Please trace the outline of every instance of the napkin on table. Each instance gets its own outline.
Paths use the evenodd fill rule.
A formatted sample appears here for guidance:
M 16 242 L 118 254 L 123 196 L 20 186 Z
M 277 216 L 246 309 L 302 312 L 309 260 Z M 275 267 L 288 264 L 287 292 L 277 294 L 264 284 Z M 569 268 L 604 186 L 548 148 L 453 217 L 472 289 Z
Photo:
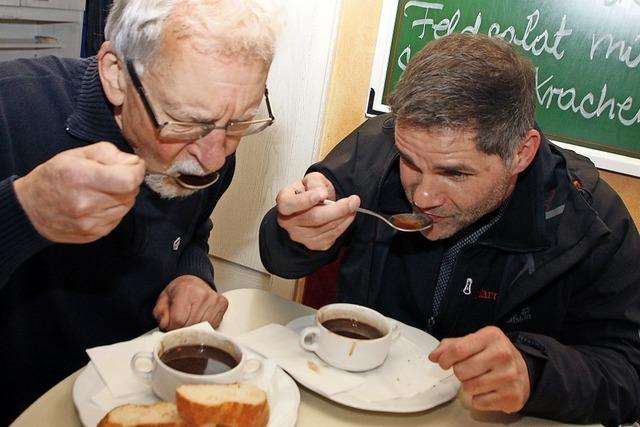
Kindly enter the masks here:
M 364 372 L 348 372 L 329 366 L 313 353 L 300 348 L 298 333 L 286 327 L 275 324 L 270 324 L 237 337 L 238 341 L 257 352 L 272 360 L 303 384 L 316 389 L 329 396 L 341 393 L 347 393 L 361 400 L 370 402 L 409 398 L 432 388 L 441 380 L 451 375 L 451 371 L 445 371 L 427 359 L 427 353 L 407 338 L 399 336 L 392 345 L 386 360 L 380 367 Z
M 452 375 L 452 370 L 444 370 L 428 359 L 427 353 L 405 337 L 399 336 L 392 345 L 386 360 L 379 368 L 365 373 L 367 380 L 360 386 L 347 392 L 361 400 L 374 402 L 400 398 L 406 399 L 428 390 L 433 387 L 443 379 Z
M 128 341 L 91 348 L 86 350 L 101 378 L 113 398 L 118 398 L 137 393 L 144 393 L 150 390 L 149 383 L 140 378 L 132 372 L 130 365 L 131 359 L 137 352 L 152 352 L 156 343 L 161 339 L 164 333 L 157 331 Z M 212 326 L 206 321 L 184 328 L 189 329 L 213 330 Z
M 338 369 L 329 366 L 314 354 L 301 348 L 299 344 L 299 336 L 292 330 L 284 326 L 276 324 L 270 324 L 244 334 L 237 337 L 237 341 L 255 351 L 270 359 L 282 368 L 297 378 L 304 384 L 311 384 L 321 390 L 328 395 L 332 395 L 352 389 L 362 384 L 366 380 L 363 376 Z

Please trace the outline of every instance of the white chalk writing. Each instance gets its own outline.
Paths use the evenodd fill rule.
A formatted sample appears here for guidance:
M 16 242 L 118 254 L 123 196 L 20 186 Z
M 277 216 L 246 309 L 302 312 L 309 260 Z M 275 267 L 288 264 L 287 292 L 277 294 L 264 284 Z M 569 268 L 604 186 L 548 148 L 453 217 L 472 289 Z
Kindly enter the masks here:
M 614 5 L 623 3 L 624 0 L 604 0 L 604 5 L 607 6 L 614 6 Z M 640 5 L 640 0 L 633 0 L 636 4 Z
M 401 70 L 404 71 L 410 59 L 411 55 L 411 47 L 407 46 L 399 56 L 398 59 L 398 65 Z
M 500 33 L 500 25 L 496 23 L 492 23 L 489 28 L 488 33 L 491 36 L 499 36 L 509 42 L 522 47 L 525 51 L 529 51 L 537 57 L 544 52 L 551 54 L 555 59 L 560 60 L 564 55 L 564 50 L 558 50 L 562 39 L 572 34 L 573 30 L 566 28 L 566 16 L 562 17 L 560 28 L 554 33 L 553 40 L 553 45 L 549 45 L 549 32 L 545 29 L 530 41 L 530 36 L 538 24 L 540 16 L 540 11 L 536 10 L 527 17 L 527 25 L 522 38 L 518 38 L 514 27 L 510 26 L 505 30 Z
M 490 23 L 488 35 L 501 37 L 509 42 L 519 46 L 537 56 L 545 52 L 560 60 L 564 55 L 564 50 L 559 46 L 564 38 L 571 35 L 573 30 L 567 27 L 566 16 L 563 16 L 559 27 L 551 36 L 549 30 L 545 29 L 540 30 L 537 28 L 540 20 L 540 11 L 535 9 L 527 18 L 527 24 L 523 33 L 519 36 L 514 26 L 510 26 L 503 30 L 499 23 Z M 443 36 L 457 31 L 461 13 L 460 9 L 456 10 L 450 18 L 444 18 L 437 22 L 429 16 L 429 10 L 442 10 L 444 5 L 440 3 L 413 0 L 406 3 L 403 14 L 408 17 L 408 9 L 415 7 L 424 9 L 424 18 L 412 20 L 412 29 L 417 27 L 422 30 L 418 36 L 422 40 L 429 29 L 432 33 L 433 38 L 437 39 Z M 459 32 L 467 32 L 478 33 L 482 22 L 482 14 L 478 13 L 473 25 L 462 28 Z
M 551 75 L 541 82 L 539 79 L 539 69 L 536 67 L 536 89 L 538 104 L 547 109 L 554 105 L 561 110 L 565 111 L 570 110 L 579 114 L 586 119 L 605 116 L 612 120 L 617 120 L 625 126 L 631 126 L 640 122 L 640 109 L 631 117 L 627 114 L 633 106 L 633 99 L 630 95 L 623 102 L 619 102 L 616 98 L 607 96 L 608 84 L 604 82 L 599 98 L 596 104 L 596 97 L 591 91 L 580 99 L 575 88 L 569 88 L 555 87 L 552 83 L 555 76 Z
M 614 38 L 612 34 L 607 34 L 597 39 L 595 33 L 592 37 L 592 43 L 590 53 L 590 60 L 593 60 L 596 53 L 600 45 L 608 41 L 608 46 L 606 49 L 605 58 L 608 58 L 618 50 L 618 59 L 628 67 L 633 68 L 637 67 L 640 62 L 640 52 L 636 55 L 634 59 L 631 59 L 633 46 L 626 44 L 624 40 L 620 40 L 614 41 Z M 640 41 L 640 35 L 635 37 L 635 42 Z
M 492 37 L 499 37 L 535 56 L 546 55 L 556 61 L 561 61 L 565 56 L 565 48 L 574 31 L 566 15 L 562 15 L 559 23 L 548 18 L 540 9 L 533 7 L 521 25 L 513 25 L 497 22 L 485 22 L 483 27 L 483 16 L 481 12 L 475 13 L 475 20 L 463 19 L 461 9 L 457 9 L 452 13 L 444 9 L 445 2 L 412 0 L 407 2 L 404 7 L 404 16 L 419 16 L 411 21 L 411 27 L 418 35 L 419 39 L 430 38 L 437 39 L 455 32 L 463 32 L 478 33 L 482 27 L 487 28 L 487 34 Z M 539 78 L 542 72 L 541 68 L 536 68 L 536 93 L 539 106 L 548 110 L 554 108 L 575 113 L 586 119 L 601 118 L 617 122 L 625 126 L 632 126 L 640 124 L 640 99 L 635 99 L 631 96 L 620 95 L 606 78 L 614 78 L 619 76 L 602 76 L 603 81 L 593 90 L 566 86 L 557 82 L 554 74 L 549 74 L 543 79 Z M 630 69 L 640 68 L 640 32 L 632 41 L 617 38 L 612 34 L 605 31 L 599 34 L 592 32 L 588 61 L 605 60 L 617 62 Z M 412 45 L 407 45 L 397 57 L 397 66 L 404 72 L 412 56 Z M 640 5 L 640 0 L 603 0 L 605 6 L 613 7 L 624 2 L 633 2 Z M 472 23 L 463 27 L 460 21 Z M 439 10 L 441 18 L 434 17 Z M 586 52 L 581 55 L 585 60 Z
M 425 2 L 425 1 L 412 0 L 408 1 L 404 8 L 404 15 L 407 16 L 407 10 L 412 7 L 416 6 L 425 9 L 425 15 L 423 19 L 414 20 L 412 24 L 412 28 L 422 25 L 422 33 L 418 37 L 422 39 L 425 34 L 427 26 L 434 25 L 434 20 L 427 18 L 428 10 L 433 9 L 441 10 L 445 6 L 442 4 Z

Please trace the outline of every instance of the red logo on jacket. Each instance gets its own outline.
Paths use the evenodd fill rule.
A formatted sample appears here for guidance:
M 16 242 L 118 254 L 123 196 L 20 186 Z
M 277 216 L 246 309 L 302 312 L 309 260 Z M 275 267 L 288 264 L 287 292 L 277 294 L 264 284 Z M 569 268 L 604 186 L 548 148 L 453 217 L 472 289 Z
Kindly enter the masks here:
M 478 299 L 490 300 L 494 301 L 497 300 L 498 293 L 497 292 L 481 289 L 477 292 L 476 297 Z

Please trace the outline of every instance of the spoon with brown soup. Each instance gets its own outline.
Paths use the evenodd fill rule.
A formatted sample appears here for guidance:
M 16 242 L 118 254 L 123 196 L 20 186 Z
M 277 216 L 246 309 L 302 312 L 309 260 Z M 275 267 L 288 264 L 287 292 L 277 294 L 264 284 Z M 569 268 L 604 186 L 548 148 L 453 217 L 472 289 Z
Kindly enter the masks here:
M 405 232 L 412 232 L 421 231 L 432 227 L 433 223 L 432 219 L 426 215 L 415 213 L 403 213 L 386 216 L 364 208 L 357 208 L 357 211 L 363 213 L 373 216 L 383 221 L 388 225 L 397 230 Z M 336 203 L 333 200 L 325 199 L 322 204 L 328 205 Z

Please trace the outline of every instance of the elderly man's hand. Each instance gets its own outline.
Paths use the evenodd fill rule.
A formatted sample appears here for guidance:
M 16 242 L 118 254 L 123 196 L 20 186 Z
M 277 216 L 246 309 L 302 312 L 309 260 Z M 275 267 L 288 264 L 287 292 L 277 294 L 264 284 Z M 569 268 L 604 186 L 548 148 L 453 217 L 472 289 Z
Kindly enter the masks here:
M 111 143 L 101 142 L 95 144 L 62 152 L 38 166 L 24 177 L 15 180 L 14 187 L 18 200 L 35 228 L 41 235 L 52 242 L 63 243 L 86 243 L 94 241 L 106 235 L 114 229 L 134 204 L 145 174 L 145 162 L 137 156 L 120 151 Z
M 163 330 L 170 330 L 195 324 L 207 320 L 214 328 L 219 325 L 228 306 L 227 299 L 213 290 L 205 281 L 198 277 L 190 275 L 184 275 L 176 278 L 164 289 L 158 298 L 153 313 L 158 323 L 159 328 Z
M 321 173 L 314 172 L 305 176 L 302 181 L 294 183 L 282 189 L 278 194 L 276 198 L 279 225 L 286 230 L 293 241 L 300 243 L 312 250 L 326 250 L 331 247 L 353 221 L 355 217 L 356 210 L 360 203 L 359 197 L 354 195 L 340 200 L 331 205 L 318 204 L 326 199 L 335 200 L 335 188 Z
M 500 411 L 511 413 L 521 410 L 529 398 L 530 392 L 530 385 L 527 366 L 521 354 L 508 338 L 499 328 L 490 326 L 461 338 L 444 339 L 440 344 L 429 356 L 430 361 L 437 363 L 444 369 L 448 369 L 452 367 L 455 375 L 461 381 L 463 389 L 472 396 L 472 405 L 474 409 Z

